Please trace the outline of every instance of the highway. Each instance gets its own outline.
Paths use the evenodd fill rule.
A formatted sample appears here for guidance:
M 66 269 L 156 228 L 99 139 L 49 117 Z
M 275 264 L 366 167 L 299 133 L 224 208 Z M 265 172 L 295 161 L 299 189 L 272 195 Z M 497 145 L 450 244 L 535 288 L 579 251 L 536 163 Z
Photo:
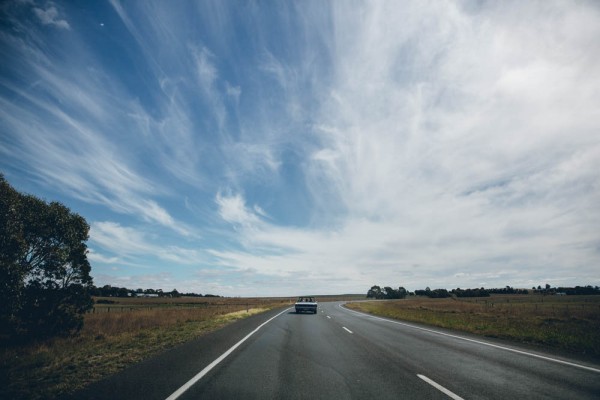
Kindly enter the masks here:
M 343 308 L 340 303 L 320 303 L 318 314 L 295 314 L 292 309 L 274 311 L 249 318 L 139 364 L 96 384 L 77 394 L 76 398 L 180 399 L 417 399 L 501 399 L 526 397 L 530 399 L 600 399 L 600 366 L 537 352 L 513 345 L 414 324 L 406 324 L 365 315 Z

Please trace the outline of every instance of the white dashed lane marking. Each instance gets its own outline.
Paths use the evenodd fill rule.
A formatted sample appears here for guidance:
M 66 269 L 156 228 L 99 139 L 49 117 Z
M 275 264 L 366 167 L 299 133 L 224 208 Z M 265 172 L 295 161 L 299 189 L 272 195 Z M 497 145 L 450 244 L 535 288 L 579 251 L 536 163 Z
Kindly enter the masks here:
M 429 384 L 445 394 L 454 400 L 464 400 L 463 398 L 459 396 L 427 377 L 423 375 L 419 374 L 417 374 L 418 377 Z

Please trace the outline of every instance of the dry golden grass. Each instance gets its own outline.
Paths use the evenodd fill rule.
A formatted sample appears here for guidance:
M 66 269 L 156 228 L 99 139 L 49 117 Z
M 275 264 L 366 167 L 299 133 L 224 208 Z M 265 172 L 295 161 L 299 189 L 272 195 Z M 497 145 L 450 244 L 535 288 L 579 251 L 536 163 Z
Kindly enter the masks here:
M 225 314 L 247 309 L 246 305 L 227 305 L 223 306 L 200 308 L 168 308 L 134 309 L 133 311 L 121 312 L 104 312 L 90 313 L 85 316 L 85 321 L 82 335 L 99 335 L 110 336 L 128 332 L 137 332 L 141 330 L 153 328 L 164 328 L 194 321 L 204 321 Z
M 0 349 L 0 398 L 15 399 L 46 399 L 63 396 L 88 384 L 120 370 L 133 363 L 219 328 L 238 319 L 277 307 L 288 305 L 290 300 L 278 300 L 250 299 L 246 301 L 239 299 L 219 299 L 219 303 L 212 301 L 209 307 L 173 307 L 173 300 L 184 300 L 184 304 L 198 304 L 193 301 L 187 302 L 183 299 L 140 299 L 126 299 L 128 305 L 136 304 L 138 308 L 118 310 L 90 313 L 85 316 L 84 328 L 78 337 L 58 339 L 18 348 Z M 123 303 L 108 305 L 119 308 Z

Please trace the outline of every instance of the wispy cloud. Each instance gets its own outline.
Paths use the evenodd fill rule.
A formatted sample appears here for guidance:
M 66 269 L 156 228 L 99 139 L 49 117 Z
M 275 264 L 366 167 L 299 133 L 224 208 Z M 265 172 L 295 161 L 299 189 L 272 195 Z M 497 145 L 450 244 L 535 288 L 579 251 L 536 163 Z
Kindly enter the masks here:
M 219 208 L 219 214 L 225 221 L 246 226 L 253 225 L 260 222 L 258 215 L 254 212 L 246 207 L 244 198 L 239 194 L 229 196 L 218 193 L 215 200 Z
M 187 236 L 193 231 L 184 224 L 175 220 L 166 209 L 152 198 L 166 195 L 164 185 L 151 180 L 141 169 L 144 161 L 130 151 L 131 147 L 145 146 L 144 136 L 148 131 L 139 129 L 140 125 L 156 127 L 160 125 L 130 96 L 120 81 L 114 79 L 101 69 L 94 67 L 81 68 L 78 64 L 50 58 L 41 44 L 43 34 L 29 26 L 29 39 L 21 39 L 7 35 L 3 36 L 4 45 L 16 62 L 10 64 L 12 76 L 1 76 L 0 83 L 5 93 L 10 93 L 12 100 L 1 97 L 4 130 L 19 133 L 11 135 L 11 140 L 0 143 L 0 151 L 6 156 L 15 156 L 26 163 L 27 173 L 37 176 L 49 186 L 58 187 L 78 199 L 102 205 L 121 213 L 136 215 L 146 221 L 162 225 Z M 88 49 L 72 49 L 81 52 L 81 57 L 99 61 Z M 32 82 L 28 87 L 14 84 L 21 80 Z M 132 114 L 140 118 L 131 118 Z
M 195 249 L 185 248 L 178 246 L 161 243 L 161 238 L 154 235 L 149 235 L 142 230 L 131 227 L 123 226 L 118 223 L 105 221 L 92 223 L 90 237 L 91 244 L 102 248 L 104 252 L 120 257 L 125 257 L 129 259 L 154 257 L 164 261 L 172 262 L 177 264 L 194 265 L 201 264 L 206 257 L 203 257 L 199 251 Z M 115 259 L 94 251 L 96 260 L 106 263 L 112 262 Z
M 52 25 L 62 29 L 70 29 L 69 23 L 63 18 L 59 14 L 59 12 L 56 7 L 52 2 L 47 3 L 45 8 L 34 7 L 33 10 L 35 14 L 44 25 Z
M 0 164 L 8 176 L 27 187 L 41 183 L 38 194 L 51 198 L 58 194 L 90 211 L 92 260 L 103 268 L 114 262 L 125 268 L 144 258 L 179 267 L 162 276 L 157 266 L 140 282 L 174 284 L 185 272 L 227 294 L 271 290 L 270 294 L 309 292 L 362 291 L 372 283 L 451 287 L 540 284 L 539 280 L 575 284 L 600 283 L 594 267 L 599 261 L 600 145 L 598 138 L 600 91 L 600 9 L 593 3 L 530 2 L 488 3 L 380 2 L 279 4 L 265 8 L 260 4 L 129 2 L 94 4 L 112 21 L 101 27 L 69 4 L 30 2 L 0 8 L 8 25 L 0 33 L 0 53 L 6 61 L 0 69 Z M 135 273 L 103 271 L 100 275 L 135 280 Z
M 330 213 L 319 229 L 292 229 L 261 223 L 240 232 L 242 243 L 255 246 L 241 252 L 217 253 L 226 265 L 250 266 L 270 275 L 296 275 L 300 286 L 307 269 L 349 278 L 364 287 L 365 275 L 376 281 L 401 281 L 411 286 L 427 280 L 441 286 L 527 284 L 547 277 L 546 268 L 571 265 L 586 280 L 594 280 L 594 261 L 598 256 L 596 224 L 600 221 L 598 177 L 600 144 L 592 130 L 600 123 L 597 111 L 599 81 L 588 73 L 600 64 L 598 56 L 588 54 L 599 16 L 597 9 L 584 11 L 579 7 L 547 10 L 526 6 L 515 12 L 508 7 L 489 6 L 466 11 L 454 3 L 433 7 L 422 4 L 399 8 L 389 2 L 355 9 L 337 9 L 334 15 L 336 31 L 336 79 L 314 125 L 323 146 L 315 150 L 304 167 L 312 194 Z M 282 86 L 285 81 L 283 68 L 274 62 L 267 65 Z M 273 256 L 260 253 L 265 247 L 281 252 Z M 239 210 L 245 202 L 236 197 Z

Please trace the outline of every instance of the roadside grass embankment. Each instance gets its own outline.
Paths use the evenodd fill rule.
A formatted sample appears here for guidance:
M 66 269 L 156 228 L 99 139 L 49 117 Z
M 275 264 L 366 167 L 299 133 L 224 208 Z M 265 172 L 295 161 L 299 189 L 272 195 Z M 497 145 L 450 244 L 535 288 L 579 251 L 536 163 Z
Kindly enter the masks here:
M 79 336 L 68 338 L 60 338 L 25 346 L 5 347 L 0 348 L 0 398 L 13 399 L 49 399 L 61 397 L 159 352 L 183 343 L 220 328 L 238 319 L 289 304 L 289 299 L 216 299 L 208 301 L 204 298 L 154 299 L 130 299 L 115 298 L 105 301 L 114 303 L 102 304 L 96 303 L 94 312 L 85 315 L 84 326 Z
M 402 300 L 361 302 L 346 304 L 349 308 L 371 314 L 405 321 L 416 322 L 485 336 L 505 339 L 558 349 L 600 360 L 600 296 L 579 296 L 497 295 L 485 298 L 440 299 L 418 298 L 410 298 Z

